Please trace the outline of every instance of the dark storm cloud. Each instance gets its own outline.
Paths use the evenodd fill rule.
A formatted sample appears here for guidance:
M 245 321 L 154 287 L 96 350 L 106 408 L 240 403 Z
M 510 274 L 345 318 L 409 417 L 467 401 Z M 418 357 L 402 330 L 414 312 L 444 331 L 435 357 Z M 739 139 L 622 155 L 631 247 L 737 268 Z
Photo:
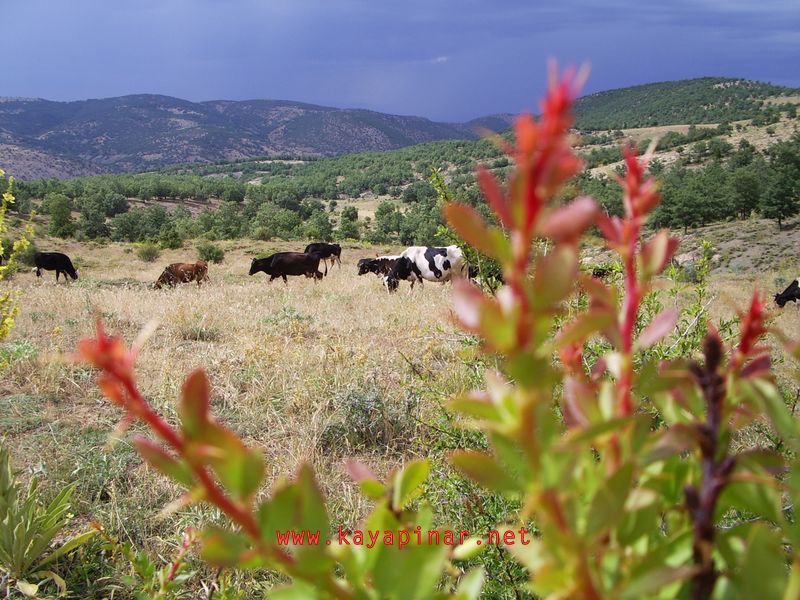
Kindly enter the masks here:
M 3 12 L 6 28 L 0 44 L 4 65 L 1 94 L 73 99 L 147 92 L 172 95 L 193 100 L 219 99 L 277 98 L 425 116 L 442 120 L 461 120 L 494 112 L 536 109 L 535 100 L 543 92 L 547 58 L 554 57 L 561 63 L 592 63 L 587 92 L 634 84 L 707 75 L 738 76 L 800 86 L 796 65 L 800 26 L 800 3 L 785 1 L 673 0 L 669 2 L 564 0 L 554 3 L 476 0 L 141 0 L 133 3 L 111 0 L 6 0 Z

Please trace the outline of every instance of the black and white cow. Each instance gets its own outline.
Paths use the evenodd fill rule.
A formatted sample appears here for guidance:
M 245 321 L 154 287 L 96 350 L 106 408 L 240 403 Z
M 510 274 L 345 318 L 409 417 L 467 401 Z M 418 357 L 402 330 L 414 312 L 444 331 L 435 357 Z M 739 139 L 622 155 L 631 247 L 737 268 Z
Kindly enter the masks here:
M 777 305 L 782 308 L 788 301 L 797 302 L 800 298 L 800 286 L 796 278 L 784 291 L 778 294 L 775 294 L 774 299 Z
M 410 281 L 412 289 L 417 282 L 421 285 L 424 280 L 436 282 L 446 282 L 456 277 L 468 277 L 468 266 L 464 259 L 461 249 L 454 245 L 445 247 L 435 247 L 413 246 L 403 251 L 395 264 L 384 280 L 389 292 L 397 291 L 400 279 Z

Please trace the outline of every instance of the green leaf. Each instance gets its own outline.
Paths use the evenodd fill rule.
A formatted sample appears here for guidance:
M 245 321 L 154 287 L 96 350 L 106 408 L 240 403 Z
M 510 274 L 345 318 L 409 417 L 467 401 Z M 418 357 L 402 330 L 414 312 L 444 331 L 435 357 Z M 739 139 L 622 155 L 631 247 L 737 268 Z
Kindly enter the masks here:
M 27 597 L 35 597 L 38 592 L 38 584 L 34 584 L 23 580 L 18 580 L 16 585 L 17 589 L 21 592 Z
M 763 524 L 758 524 L 751 529 L 745 544 L 745 554 L 741 564 L 736 568 L 732 565 L 731 571 L 740 598 L 751 598 L 778 599 L 782 598 L 787 581 L 788 572 L 785 565 L 785 558 L 781 542 L 780 533 L 772 530 Z
M 613 529 L 625 514 L 623 508 L 633 482 L 633 464 L 625 463 L 599 488 L 591 501 L 586 528 L 587 535 L 594 535 L 599 532 Z
M 578 445 L 588 441 L 592 441 L 609 434 L 613 432 L 617 432 L 642 417 L 638 416 L 625 416 L 602 421 L 582 428 L 574 428 L 569 431 L 561 443 L 565 447 L 570 447 Z
M 36 565 L 35 569 L 39 570 L 45 565 L 71 552 L 87 542 L 93 537 L 99 533 L 98 531 L 93 529 L 78 535 L 70 539 Z
M 631 581 L 626 583 L 624 589 L 619 597 L 622 600 L 636 600 L 654 595 L 668 585 L 691 578 L 697 570 L 693 565 L 683 565 L 678 567 L 665 566 L 657 567 L 644 573 L 639 575 Z
M 250 548 L 250 542 L 243 534 L 215 526 L 210 526 L 203 532 L 201 549 L 202 558 L 219 567 L 235 567 L 239 568 L 243 567 L 242 555 Z
M 418 460 L 410 463 L 401 470 L 396 473 L 394 479 L 392 505 L 397 510 L 405 508 L 407 504 L 422 493 L 421 485 L 427 478 L 430 472 L 430 463 L 426 460 Z
M 249 500 L 260 487 L 264 477 L 264 460 L 259 450 L 247 448 L 235 434 L 220 424 L 208 421 L 200 431 L 199 444 L 193 446 L 194 450 L 201 451 L 205 447 L 208 461 L 213 467 L 223 484 L 233 496 L 241 500 Z
M 484 581 L 484 572 L 482 568 L 477 568 L 470 571 L 462 577 L 453 600 L 478 600 Z
M 740 391 L 756 403 L 757 407 L 768 416 L 779 435 L 796 451 L 800 451 L 800 426 L 785 404 L 778 390 L 774 384 L 762 379 L 754 378 L 752 379 L 742 379 L 737 382 Z
M 772 488 L 764 483 L 734 481 L 725 487 L 719 498 L 717 508 L 717 515 L 723 515 L 731 507 L 761 516 L 775 523 L 781 524 L 782 520 L 780 497 L 778 490 Z
M 188 466 L 166 452 L 163 447 L 149 439 L 142 437 L 137 437 L 132 441 L 138 452 L 147 463 L 161 473 L 185 487 L 190 488 L 194 485 L 194 478 Z
M 483 543 L 481 536 L 474 536 L 467 539 L 453 550 L 452 557 L 455 560 L 469 560 L 474 558 L 481 554 L 488 545 Z
M 208 420 L 208 414 L 210 402 L 210 386 L 205 372 L 201 369 L 197 369 L 188 376 L 184 383 L 178 407 L 178 412 L 184 433 L 191 438 L 196 438 Z
M 298 579 L 294 581 L 290 585 L 278 587 L 269 591 L 269 599 L 274 600 L 313 600 L 325 597 L 316 586 Z
M 60 594 L 66 594 L 67 590 L 65 581 L 59 575 L 52 571 L 45 570 L 43 571 L 38 571 L 32 574 L 36 577 L 38 577 L 44 580 L 51 579 L 55 583 L 59 590 Z
M 493 457 L 483 453 L 471 451 L 456 451 L 451 454 L 450 461 L 455 468 L 481 485 L 494 491 L 503 492 L 519 491 L 521 486 L 497 463 Z

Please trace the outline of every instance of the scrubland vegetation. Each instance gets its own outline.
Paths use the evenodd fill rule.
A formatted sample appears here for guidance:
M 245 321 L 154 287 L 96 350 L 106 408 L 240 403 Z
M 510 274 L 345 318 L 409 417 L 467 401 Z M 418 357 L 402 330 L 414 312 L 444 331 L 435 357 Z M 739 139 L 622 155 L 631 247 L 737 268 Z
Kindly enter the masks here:
M 765 315 L 753 287 L 769 293 L 795 276 L 796 261 L 778 262 L 782 247 L 770 247 L 771 264 L 746 261 L 724 244 L 740 229 L 744 237 L 773 226 L 752 216 L 766 204 L 731 209 L 748 227 L 719 225 L 687 235 L 683 267 L 666 267 L 675 248 L 666 235 L 645 230 L 646 245 L 636 244 L 643 219 L 683 218 L 670 194 L 688 188 L 704 198 L 708 189 L 663 171 L 663 204 L 629 157 L 625 192 L 614 206 L 597 193 L 599 208 L 581 201 L 556 210 L 581 192 L 606 189 L 606 183 L 572 178 L 577 165 L 565 145 L 569 81 L 552 91 L 546 134 L 533 138 L 530 121 L 519 124 L 511 159 L 494 155 L 479 176 L 487 205 L 465 171 L 463 188 L 452 164 L 413 163 L 420 197 L 379 206 L 370 225 L 355 218 L 343 249 L 343 263 L 318 284 L 300 277 L 285 285 L 246 275 L 251 256 L 301 247 L 301 242 L 241 238 L 264 226 L 257 238 L 336 238 L 345 212 L 307 197 L 280 200 L 268 178 L 205 213 L 169 215 L 161 205 L 126 210 L 118 195 L 107 201 L 115 182 L 182 181 L 169 174 L 25 184 L 22 203 L 43 201 L 46 217 L 37 224 L 56 237 L 39 237 L 39 248 L 70 253 L 82 277 L 68 286 L 19 270 L 0 289 L 20 289 L 23 309 L 10 336 L 1 346 L 0 427 L 23 482 L 35 478 L 48 499 L 69 484 L 75 485 L 69 535 L 92 530 L 92 520 L 104 529 L 55 566 L 73 597 L 248 597 L 461 597 L 713 597 L 723 592 L 735 597 L 790 597 L 798 578 L 796 522 L 791 508 L 796 491 L 796 445 L 794 347 L 780 338 L 798 331 L 800 315 L 790 307 L 769 318 L 775 335 L 762 339 Z M 507 286 L 497 297 L 443 284 L 389 296 L 373 276 L 356 277 L 355 260 L 440 236 L 459 237 L 502 265 Z M 356 527 L 365 525 L 393 529 L 450 525 L 479 533 L 495 528 L 527 526 L 536 538 L 530 549 L 414 546 L 378 548 L 372 555 L 339 546 L 288 550 L 276 546 L 267 529 Z M 113 390 L 129 380 L 120 348 L 101 334 L 82 346 L 84 359 L 106 370 L 108 402 L 94 384 L 95 370 L 65 359 L 93 329 L 96 316 L 128 346 L 144 328 L 149 333 L 135 361 L 137 388 L 182 442 L 155 447 L 114 429 L 125 414 L 142 417 Z M 796 138 L 763 156 L 744 145 L 702 170 L 686 168 L 683 177 L 717 186 L 714 176 L 741 168 L 775 169 L 775 181 L 794 181 Z M 149 288 L 165 264 L 197 255 L 196 236 L 214 239 L 221 262 L 210 267 L 211 284 L 157 291 Z M 442 194 L 425 183 L 431 167 L 443 168 L 459 205 L 449 203 L 450 230 L 439 215 Z M 580 256 L 611 267 L 607 285 L 579 278 Z M 186 488 L 203 491 L 206 502 L 181 504 L 161 519 L 156 515 Z M 211 384 L 208 420 L 200 374 L 182 391 L 184 377 L 203 366 Z M 781 243 L 791 247 L 795 212 L 781 213 Z M 502 194 L 489 175 L 520 181 L 517 193 Z M 151 263 L 130 242 L 158 244 L 159 257 Z M 95 204 L 103 219 L 72 212 L 79 203 Z M 154 420 L 130 422 L 131 433 L 146 436 Z M 594 222 L 610 244 L 582 235 Z M 188 527 L 205 530 L 201 556 Z M 546 189 L 553 200 L 521 193 L 521 189 Z M 719 219 L 714 214 L 683 224 L 687 227 Z M 516 240 L 512 247 L 496 224 Z M 91 223 L 105 232 L 89 236 Z M 720 336 L 705 333 L 716 322 Z M 796 204 L 796 192 L 780 197 Z M 682 198 L 687 211 L 698 205 Z M 248 477 L 235 477 L 244 464 Z

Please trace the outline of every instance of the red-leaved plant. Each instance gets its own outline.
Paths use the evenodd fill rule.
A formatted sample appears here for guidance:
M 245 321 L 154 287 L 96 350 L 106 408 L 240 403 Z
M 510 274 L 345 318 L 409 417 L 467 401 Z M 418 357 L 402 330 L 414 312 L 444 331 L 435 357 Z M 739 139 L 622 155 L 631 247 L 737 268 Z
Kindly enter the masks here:
M 742 320 L 740 342 L 728 353 L 714 329 L 708 332 L 699 361 L 694 357 L 659 363 L 642 352 L 672 335 L 677 315 L 670 310 L 640 324 L 640 305 L 676 249 L 677 242 L 663 230 L 642 241 L 646 218 L 660 200 L 655 183 L 630 147 L 625 151 L 624 218 L 605 216 L 592 199 L 582 197 L 560 207 L 552 201 L 583 166 L 567 141 L 579 79 L 572 71 L 558 79 L 554 71 L 539 121 L 525 114 L 515 122 L 515 145 L 501 143 L 516 165 L 504 189 L 486 169 L 478 169 L 477 180 L 501 227 L 488 226 L 471 206 L 451 202 L 444 209 L 447 220 L 462 239 L 503 265 L 505 285 L 492 297 L 465 281 L 455 284 L 455 314 L 462 327 L 480 338 L 484 352 L 497 356 L 502 372 L 486 372 L 487 389 L 454 400 L 451 406 L 487 435 L 492 452 L 457 451 L 451 458 L 456 468 L 488 489 L 522 500 L 517 522 L 498 525 L 513 530 L 532 521 L 536 530 L 531 542 L 507 547 L 530 574 L 529 590 L 546 598 L 795 598 L 800 596 L 799 529 L 788 509 L 800 495 L 800 480 L 792 462 L 765 448 L 735 448 L 739 431 L 757 419 L 768 419 L 793 454 L 798 448 L 799 432 L 772 379 L 770 361 L 762 339 L 766 331 L 764 304 L 756 293 Z M 209 414 L 209 383 L 200 369 L 186 379 L 179 403 L 179 428 L 157 415 L 135 385 L 134 370 L 137 349 L 129 350 L 98 323 L 96 338 L 81 341 L 77 355 L 101 370 L 99 386 L 125 412 L 126 423 L 138 418 L 157 439 L 138 437 L 134 443 L 148 464 L 187 489 L 183 502 L 211 502 L 231 520 L 231 528 L 208 527 L 203 536 L 203 556 L 220 567 L 272 567 L 292 577 L 291 592 L 308 597 L 371 598 L 479 597 L 483 575 L 480 567 L 467 572 L 451 587 L 442 574 L 455 572 L 450 563 L 472 557 L 483 548 L 473 540 L 456 547 L 410 542 L 405 548 L 379 543 L 372 548 L 350 544 L 280 546 L 275 532 L 290 530 L 329 531 L 330 525 L 322 496 L 307 465 L 268 497 L 258 495 L 264 481 L 264 459 Z M 434 529 L 433 509 L 416 501 L 429 471 L 428 461 L 414 461 L 382 484 L 363 466 L 351 461 L 348 469 L 375 506 L 363 529 L 401 531 Z M 622 290 L 580 273 L 578 241 L 595 224 L 625 268 Z M 589 309 L 565 324 L 567 299 L 577 292 L 589 295 Z M 588 366 L 581 349 L 598 335 L 613 349 Z M 549 240 L 547 254 L 536 251 L 538 238 Z M 799 346 L 786 342 L 796 358 Z

